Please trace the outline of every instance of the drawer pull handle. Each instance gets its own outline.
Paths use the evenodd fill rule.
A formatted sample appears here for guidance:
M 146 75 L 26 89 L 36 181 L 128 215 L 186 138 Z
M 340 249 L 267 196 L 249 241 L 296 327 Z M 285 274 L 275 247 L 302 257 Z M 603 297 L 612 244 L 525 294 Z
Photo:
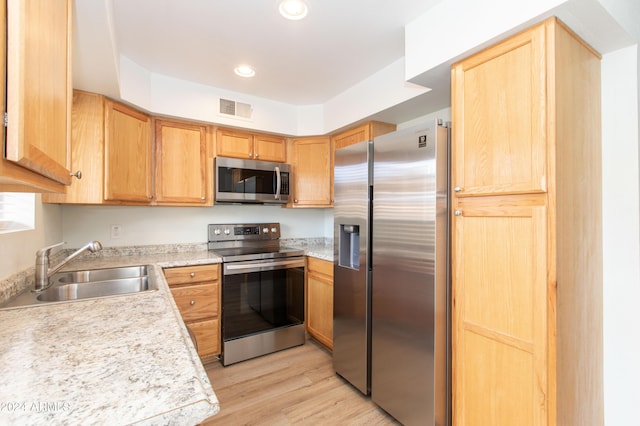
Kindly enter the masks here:
M 196 301 L 195 303 L 195 300 L 191 300 L 190 303 L 190 305 L 193 305 L 191 306 L 195 305 Z
M 194 278 L 196 274 L 194 273 L 196 272 L 191 272 L 190 275 L 191 278 Z

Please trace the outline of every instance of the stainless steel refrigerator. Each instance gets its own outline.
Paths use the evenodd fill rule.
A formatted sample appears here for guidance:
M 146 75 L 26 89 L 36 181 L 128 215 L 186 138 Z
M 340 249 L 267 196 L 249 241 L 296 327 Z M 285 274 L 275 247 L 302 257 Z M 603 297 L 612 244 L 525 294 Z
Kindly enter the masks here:
M 335 157 L 334 244 L 334 322 L 333 362 L 336 372 L 364 394 L 370 394 L 374 402 L 405 425 L 445 425 L 450 423 L 449 354 L 449 252 L 448 200 L 449 130 L 435 121 L 382 136 L 336 150 Z

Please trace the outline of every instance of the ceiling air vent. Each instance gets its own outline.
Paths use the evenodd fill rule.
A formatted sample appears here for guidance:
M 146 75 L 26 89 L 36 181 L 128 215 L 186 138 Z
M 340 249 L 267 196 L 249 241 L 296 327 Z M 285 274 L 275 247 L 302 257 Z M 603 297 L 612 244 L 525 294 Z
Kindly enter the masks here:
M 245 119 L 251 119 L 253 109 L 251 105 L 226 99 L 220 98 L 219 110 L 220 114 Z

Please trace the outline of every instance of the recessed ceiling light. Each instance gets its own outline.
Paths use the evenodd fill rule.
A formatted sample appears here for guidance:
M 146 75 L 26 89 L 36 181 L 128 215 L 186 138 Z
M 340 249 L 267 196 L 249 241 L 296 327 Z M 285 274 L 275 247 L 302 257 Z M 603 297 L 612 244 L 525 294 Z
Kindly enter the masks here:
M 234 69 L 235 74 L 242 77 L 251 77 L 255 76 L 255 71 L 251 66 L 245 65 L 240 65 L 235 68 Z
M 308 11 L 307 5 L 301 0 L 284 0 L 280 3 L 279 10 L 281 15 L 288 19 L 293 20 L 298 20 L 302 19 L 307 15 Z

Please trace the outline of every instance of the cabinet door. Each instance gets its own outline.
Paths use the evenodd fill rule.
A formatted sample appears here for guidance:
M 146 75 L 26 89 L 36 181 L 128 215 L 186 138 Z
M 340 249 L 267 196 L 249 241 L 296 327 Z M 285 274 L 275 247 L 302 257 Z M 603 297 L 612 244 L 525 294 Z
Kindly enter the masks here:
M 293 182 L 294 206 L 301 207 L 307 206 L 312 207 L 324 206 L 329 208 L 333 202 L 333 175 L 331 141 L 329 137 L 294 139 L 292 145 Z
M 453 135 L 452 154 L 454 158 L 452 187 L 456 187 L 457 196 L 477 195 L 532 193 L 546 191 L 546 152 L 547 142 L 545 112 L 546 97 L 545 84 L 546 67 L 544 49 L 545 38 L 544 25 L 525 32 L 454 65 L 452 72 L 452 94 L 454 131 Z
M 89 204 L 102 204 L 104 200 L 103 192 L 104 178 L 104 99 L 101 95 L 79 91 L 74 91 L 73 96 L 71 136 L 71 169 L 82 173 L 82 179 L 73 182 L 67 189 L 66 193 L 57 194 L 42 194 L 42 201 L 50 203 Z
M 285 139 L 277 136 L 262 135 L 256 134 L 254 137 L 254 157 L 256 160 L 280 162 L 286 162 L 286 148 Z
M 216 152 L 217 156 L 231 157 L 236 158 L 249 159 L 253 159 L 253 134 L 225 129 L 218 129 L 216 133 Z
M 547 365 L 547 244 L 546 208 L 542 205 L 515 205 L 494 207 L 495 198 L 491 199 L 475 199 L 463 207 L 458 205 L 453 226 L 452 350 L 453 354 L 453 423 L 460 425 L 478 424 L 497 425 L 546 425 L 548 404 Z
M 206 204 L 207 184 L 206 149 L 206 127 L 171 121 L 157 120 L 155 128 L 156 169 L 156 202 L 161 203 L 174 203 L 202 205 Z
M 198 348 L 198 355 L 202 358 L 220 354 L 220 348 L 219 319 L 210 319 L 208 320 L 190 322 L 186 324 L 187 326 L 192 332 L 196 340 Z
M 308 332 L 318 341 L 331 350 L 333 346 L 333 263 L 313 258 L 308 258 L 307 289 L 307 309 L 306 322 Z
M 375 121 L 371 121 L 333 136 L 332 138 L 334 149 L 337 149 L 357 143 L 371 140 L 376 137 L 396 130 L 396 125 L 393 124 Z
M 72 5 L 70 0 L 7 0 L 7 10 L 7 102 L 8 124 L 6 134 L 6 159 L 18 165 L 64 185 L 70 185 L 69 157 L 70 115 L 72 90 L 71 77 L 71 23 Z M 2 174 L 11 174 L 14 170 L 8 165 Z M 17 179 L 21 179 L 19 171 L 15 170 Z
M 351 129 L 340 134 L 334 136 L 333 139 L 334 149 L 338 149 L 361 142 L 370 140 L 370 130 L 368 124 L 365 124 L 352 129 Z
M 105 172 L 104 191 L 106 200 L 142 202 L 149 203 L 152 199 L 151 183 L 152 179 L 151 164 L 151 124 L 148 116 L 121 104 L 106 100 L 105 105 Z

